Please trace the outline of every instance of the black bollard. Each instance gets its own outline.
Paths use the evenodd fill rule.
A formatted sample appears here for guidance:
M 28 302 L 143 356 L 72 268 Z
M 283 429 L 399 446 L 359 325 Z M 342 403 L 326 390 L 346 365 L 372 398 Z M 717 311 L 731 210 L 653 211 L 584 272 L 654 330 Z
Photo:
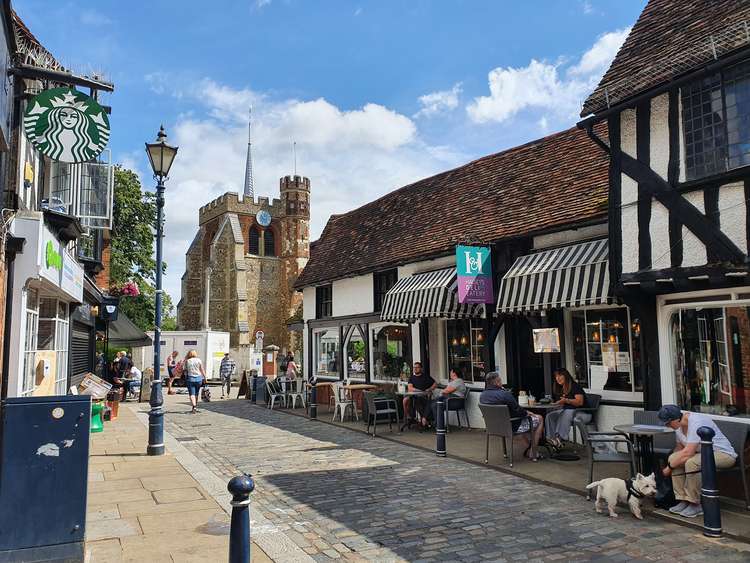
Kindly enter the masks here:
M 257 404 L 257 387 L 258 375 L 257 370 L 253 370 L 252 381 L 252 404 Z
M 249 563 L 251 558 L 250 551 L 250 494 L 254 489 L 254 483 L 249 474 L 244 474 L 233 478 L 229 482 L 227 488 L 233 496 L 231 503 L 232 507 L 229 552 L 229 563 Z
M 712 440 L 715 435 L 715 430 L 705 426 L 698 429 L 697 433 L 701 439 L 701 476 L 702 480 L 701 501 L 704 514 L 704 536 L 715 538 L 722 537 L 721 514 L 715 460 Z
M 436 419 L 436 455 L 439 457 L 446 457 L 447 452 L 446 449 L 446 425 L 445 414 L 446 400 L 445 396 L 441 395 L 437 398 Z
M 317 388 L 314 379 L 311 383 L 311 388 L 309 410 L 309 419 L 317 419 Z

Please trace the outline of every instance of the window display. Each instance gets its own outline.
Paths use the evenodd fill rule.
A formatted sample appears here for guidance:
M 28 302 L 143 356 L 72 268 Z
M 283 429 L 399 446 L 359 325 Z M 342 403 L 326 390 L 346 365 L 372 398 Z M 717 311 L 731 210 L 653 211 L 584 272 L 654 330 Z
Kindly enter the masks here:
M 314 332 L 315 353 L 315 374 L 318 376 L 330 376 L 339 377 L 339 372 L 338 360 L 339 354 L 339 327 L 333 327 L 331 328 L 318 330 Z
M 386 325 L 377 327 L 371 327 L 371 332 L 373 371 L 373 380 L 385 382 L 401 380 L 402 376 L 407 377 L 411 372 L 412 362 L 411 339 L 411 331 L 409 325 Z
M 487 361 L 487 336 L 484 329 L 478 322 L 471 319 L 447 320 L 447 335 L 448 369 L 456 368 L 460 370 L 466 382 L 483 382 L 485 378 Z
M 366 362 L 365 345 L 364 339 L 356 327 L 349 337 L 346 348 L 347 360 L 347 378 L 351 379 L 365 381 L 367 370 Z
M 704 413 L 746 416 L 750 415 L 750 338 L 750 317 L 747 307 L 720 307 L 708 308 L 682 309 L 672 314 L 670 320 L 670 332 L 672 363 L 678 404 L 684 409 Z
M 574 367 L 572 374 L 579 384 L 588 389 L 630 392 L 642 392 L 642 379 L 640 365 L 640 324 L 638 319 L 630 319 L 627 308 L 603 309 L 577 310 L 571 312 L 571 325 L 573 336 L 573 351 Z

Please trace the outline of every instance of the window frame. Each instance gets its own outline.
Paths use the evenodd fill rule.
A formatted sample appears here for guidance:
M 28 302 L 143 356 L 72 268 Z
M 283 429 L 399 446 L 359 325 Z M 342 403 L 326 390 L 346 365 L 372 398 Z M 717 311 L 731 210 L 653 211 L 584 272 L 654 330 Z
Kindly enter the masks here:
M 681 87 L 679 92 L 681 140 L 683 147 L 682 163 L 684 167 L 685 182 L 696 182 L 719 175 L 728 173 L 745 167 L 750 166 L 750 150 L 747 154 L 747 163 L 731 166 L 730 146 L 742 144 L 739 139 L 736 143 L 730 143 L 730 124 L 727 109 L 727 88 L 729 84 L 735 84 L 741 80 L 727 76 L 740 67 L 746 66 L 746 79 L 750 85 L 750 61 L 744 61 L 723 68 L 713 73 L 707 74 Z M 716 82 L 719 90 L 718 98 L 721 105 L 721 120 L 719 124 L 714 124 L 713 127 L 720 127 L 722 138 L 722 154 L 723 162 L 721 168 L 697 175 L 691 171 L 694 167 L 688 167 L 688 159 L 700 156 L 704 158 L 709 153 L 706 151 L 690 154 L 691 146 L 695 144 L 695 139 L 688 143 L 688 134 L 695 134 L 695 131 L 688 131 L 686 96 L 696 95 L 694 89 L 706 87 L 702 83 L 711 81 L 713 78 Z M 732 118 L 732 123 L 739 127 L 742 118 L 739 114 Z M 750 144 L 750 129 L 745 144 Z M 701 120 L 705 120 L 705 113 L 700 113 Z M 716 148 L 711 153 L 712 158 L 715 158 Z M 697 118 L 691 113 L 690 117 L 693 121 Z M 706 142 L 702 137 L 700 143 Z M 705 125 L 701 131 L 705 132 Z M 736 100 L 733 106 L 737 105 Z
M 248 228 L 248 242 L 247 253 L 254 256 L 261 256 L 262 244 L 262 238 L 260 229 L 257 226 L 253 225 Z M 252 237 L 254 233 L 257 237 L 257 252 L 253 252 L 253 242 Z
M 397 267 L 392 269 L 386 270 L 373 274 L 373 312 L 381 312 L 386 294 L 398 281 L 398 271 Z
M 451 349 L 459 344 L 453 345 L 450 341 L 449 333 L 451 332 L 450 323 L 468 323 L 468 344 L 459 343 L 460 345 L 469 347 L 469 363 L 471 367 L 471 372 L 462 371 L 462 379 L 468 385 L 475 385 L 484 386 L 487 373 L 493 370 L 489 369 L 489 337 L 486 333 L 485 327 L 483 319 L 471 318 L 464 318 L 460 319 L 446 319 L 445 324 L 445 345 L 446 371 L 451 370 L 454 366 L 451 362 Z M 476 367 L 474 359 L 474 348 L 481 348 L 481 360 L 485 366 L 483 379 L 479 374 L 480 368 Z M 482 336 L 482 342 L 477 338 L 478 334 Z
M 315 287 L 316 297 L 316 319 L 324 319 L 333 317 L 333 288 L 332 283 Z

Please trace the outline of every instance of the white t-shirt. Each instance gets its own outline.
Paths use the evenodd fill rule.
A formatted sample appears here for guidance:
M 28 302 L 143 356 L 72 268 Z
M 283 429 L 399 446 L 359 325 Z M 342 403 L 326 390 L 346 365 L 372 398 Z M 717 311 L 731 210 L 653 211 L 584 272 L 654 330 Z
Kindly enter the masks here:
M 202 375 L 200 369 L 202 365 L 201 361 L 198 357 L 194 357 L 186 360 L 185 365 L 188 377 L 202 378 Z
M 140 380 L 142 376 L 142 373 L 137 367 L 133 366 L 130 369 L 130 377 L 136 379 Z
M 723 452 L 736 459 L 737 454 L 729 441 L 710 417 L 704 414 L 694 412 L 690 412 L 688 416 L 688 427 L 687 436 L 683 433 L 682 428 L 678 428 L 675 433 L 677 441 L 684 446 L 690 444 L 700 443 L 701 439 L 697 434 L 697 430 L 701 427 L 706 426 L 712 429 L 715 433 L 713 440 L 713 444 L 714 450 Z

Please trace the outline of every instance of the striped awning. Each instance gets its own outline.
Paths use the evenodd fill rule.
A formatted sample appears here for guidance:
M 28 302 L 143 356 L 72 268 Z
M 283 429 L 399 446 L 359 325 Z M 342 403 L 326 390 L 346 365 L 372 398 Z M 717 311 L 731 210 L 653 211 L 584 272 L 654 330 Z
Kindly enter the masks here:
M 478 304 L 459 304 L 457 292 L 457 276 L 455 267 L 417 274 L 401 279 L 386 294 L 380 319 L 390 321 L 408 322 L 423 318 L 433 317 L 458 318 L 481 317 L 484 310 L 484 305 Z
M 601 239 L 559 248 L 519 257 L 503 278 L 500 286 L 497 311 L 505 313 L 517 313 L 534 310 L 602 304 L 612 302 L 609 293 L 608 251 L 608 239 Z

